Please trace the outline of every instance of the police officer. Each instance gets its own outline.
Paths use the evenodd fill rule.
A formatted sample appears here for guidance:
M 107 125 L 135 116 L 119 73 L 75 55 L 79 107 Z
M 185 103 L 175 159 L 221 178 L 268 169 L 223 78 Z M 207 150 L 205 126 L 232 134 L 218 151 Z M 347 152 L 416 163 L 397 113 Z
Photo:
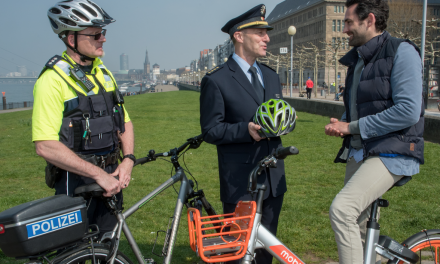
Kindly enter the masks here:
M 247 192 L 248 175 L 261 159 L 270 154 L 281 145 L 280 137 L 270 138 L 261 138 L 257 132 L 261 127 L 251 121 L 258 107 L 265 101 L 282 98 L 282 92 L 279 78 L 276 72 L 266 65 L 256 62 L 257 58 L 266 56 L 267 44 L 270 40 L 267 31 L 272 29 L 265 20 L 266 9 L 265 5 L 259 5 L 226 23 L 222 31 L 229 34 L 234 44 L 235 52 L 229 58 L 226 63 L 215 68 L 206 74 L 201 83 L 200 110 L 200 120 L 203 137 L 205 141 L 217 146 L 220 182 L 220 194 L 224 213 L 234 212 L 236 204 L 241 200 L 247 201 L 252 200 L 252 196 Z M 276 168 L 271 168 L 261 174 L 258 181 L 268 187 L 264 197 L 262 223 L 271 233 L 276 234 L 278 221 L 286 188 L 284 162 L 279 160 Z M 256 263 L 272 263 L 272 257 L 267 251 L 258 249 L 256 253 Z
M 106 31 L 103 27 L 115 21 L 98 5 L 88 0 L 61 1 L 49 9 L 48 16 L 52 29 L 66 45 L 67 49 L 61 56 L 55 56 L 48 61 L 34 87 L 34 105 L 32 121 L 32 139 L 35 144 L 37 154 L 48 162 L 46 169 L 46 181 L 49 187 L 55 188 L 57 194 L 73 196 L 75 188 L 81 185 L 97 182 L 105 191 L 104 196 L 109 197 L 115 195 L 121 207 L 122 204 L 122 190 L 130 184 L 132 168 L 136 160 L 133 155 L 134 143 L 133 126 L 123 105 L 123 99 L 117 88 L 116 82 L 99 57 L 104 56 L 103 44 L 106 40 L 105 35 Z M 116 218 L 110 214 L 102 199 L 89 200 L 88 219 L 90 224 L 97 224 L 102 234 L 113 229 L 116 223 Z M 118 165 L 120 154 L 119 144 L 122 145 L 123 161 Z M 113 177 L 119 175 L 119 181 Z

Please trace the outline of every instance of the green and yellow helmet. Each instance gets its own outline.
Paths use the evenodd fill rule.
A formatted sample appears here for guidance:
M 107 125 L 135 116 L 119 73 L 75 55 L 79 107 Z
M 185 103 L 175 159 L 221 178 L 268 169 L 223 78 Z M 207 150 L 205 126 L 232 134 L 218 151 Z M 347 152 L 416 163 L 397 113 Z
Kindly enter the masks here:
M 261 130 L 259 132 L 261 136 L 270 138 L 271 137 L 276 137 L 287 134 L 292 131 L 295 127 L 296 113 L 294 108 L 290 106 L 287 102 L 281 99 L 270 99 L 259 106 L 254 117 L 254 123 L 261 126 Z

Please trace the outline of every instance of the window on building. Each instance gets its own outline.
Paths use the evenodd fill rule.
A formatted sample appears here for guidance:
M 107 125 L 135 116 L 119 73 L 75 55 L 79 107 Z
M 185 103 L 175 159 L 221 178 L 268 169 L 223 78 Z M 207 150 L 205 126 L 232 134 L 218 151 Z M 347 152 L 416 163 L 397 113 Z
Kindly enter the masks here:
M 298 22 L 298 18 L 296 16 L 294 19 L 294 22 L 292 23 L 296 24 Z
M 342 33 L 344 31 L 345 27 L 345 22 L 343 21 L 341 21 L 342 27 Z
M 317 9 L 313 10 L 313 17 L 316 17 L 317 15 Z
M 337 6 L 334 6 L 334 13 L 337 13 Z
M 337 37 L 337 43 L 341 43 L 341 38 L 339 37 Z M 342 46 L 341 44 L 340 47 Z
M 332 46 L 334 49 L 336 41 L 336 37 L 333 37 L 332 40 Z
M 325 8 L 321 7 L 319 9 L 319 15 L 322 15 L 324 13 L 324 9 Z
M 307 14 L 303 14 L 303 21 L 305 22 L 307 19 Z
M 341 30 L 341 20 L 338 20 L 337 23 L 337 31 L 340 32 Z
M 342 13 L 346 12 L 344 10 L 345 6 L 343 6 L 341 7 Z
M 332 31 L 336 31 L 336 20 L 333 20 L 332 23 Z

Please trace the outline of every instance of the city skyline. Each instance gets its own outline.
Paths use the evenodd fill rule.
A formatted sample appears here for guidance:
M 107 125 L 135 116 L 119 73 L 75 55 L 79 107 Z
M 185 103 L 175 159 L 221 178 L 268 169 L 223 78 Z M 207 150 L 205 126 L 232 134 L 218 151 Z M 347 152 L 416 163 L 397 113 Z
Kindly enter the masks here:
M 118 71 L 120 66 L 120 54 L 125 53 L 130 57 L 130 69 L 144 69 L 145 50 L 148 49 L 150 62 L 160 64 L 162 69 L 175 69 L 189 65 L 189 61 L 197 57 L 200 50 L 212 48 L 230 37 L 219 29 L 229 20 L 239 15 L 258 4 L 256 1 L 244 0 L 238 2 L 230 0 L 223 1 L 221 5 L 216 2 L 199 0 L 183 1 L 174 0 L 150 2 L 134 0 L 127 3 L 114 0 L 95 0 L 97 4 L 102 6 L 110 15 L 116 19 L 116 23 L 107 26 L 107 42 L 103 45 L 107 55 L 102 59 L 111 71 Z M 46 62 L 56 54 L 60 55 L 65 48 L 63 44 L 51 30 L 46 14 L 48 9 L 58 1 L 41 0 L 37 1 L 25 0 L 5 2 L 1 11 L 0 23 L 13 26 L 4 26 L 2 32 L 4 37 L 0 38 L 0 74 L 4 75 L 10 72 L 15 72 L 17 66 L 23 65 L 27 67 L 28 72 L 40 72 Z M 281 0 L 264 1 L 269 13 Z M 20 18 L 17 17 L 17 13 L 11 10 L 20 10 Z

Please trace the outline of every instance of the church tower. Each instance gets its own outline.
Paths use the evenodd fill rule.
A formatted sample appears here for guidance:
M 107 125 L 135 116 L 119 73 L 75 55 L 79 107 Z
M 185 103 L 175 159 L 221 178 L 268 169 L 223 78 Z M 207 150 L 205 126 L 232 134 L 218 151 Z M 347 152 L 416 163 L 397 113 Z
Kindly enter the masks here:
M 150 74 L 150 64 L 148 56 L 148 51 L 147 49 L 146 53 L 144 65 L 144 75 Z

